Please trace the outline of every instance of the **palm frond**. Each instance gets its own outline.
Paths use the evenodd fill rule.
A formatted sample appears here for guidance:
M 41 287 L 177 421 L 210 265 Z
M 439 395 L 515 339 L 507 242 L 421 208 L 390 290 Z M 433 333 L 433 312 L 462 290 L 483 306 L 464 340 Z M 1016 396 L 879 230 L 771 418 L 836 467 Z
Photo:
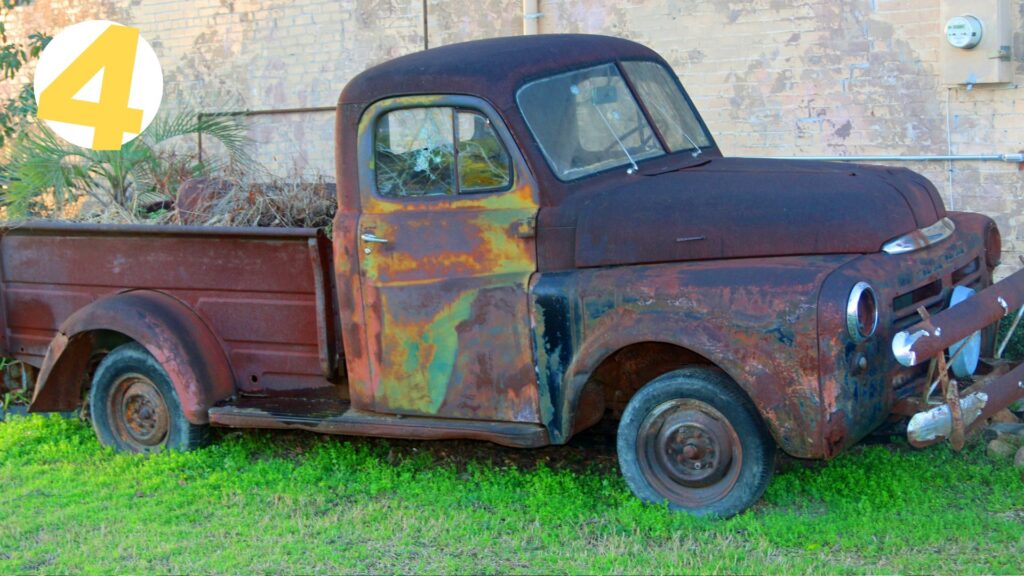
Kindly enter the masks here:
M 42 123 L 36 124 L 12 142 L 4 162 L 0 163 L 0 175 L 12 183 L 0 202 L 7 206 L 10 217 L 24 217 L 40 212 L 41 199 L 51 195 L 58 212 L 66 204 L 86 194 L 107 200 L 127 209 L 149 197 L 171 197 L 181 182 L 188 177 L 208 175 L 225 165 L 215 159 L 199 163 L 194 152 L 178 153 L 168 144 L 176 138 L 200 134 L 221 143 L 228 155 L 227 163 L 244 168 L 253 164 L 248 148 L 250 141 L 239 118 L 231 116 L 201 115 L 186 111 L 158 116 L 142 134 L 115 151 L 98 151 L 75 146 L 60 139 Z
M 85 150 L 62 142 L 44 125 L 23 135 L 11 145 L 4 167 L 4 175 L 11 183 L 3 200 L 10 208 L 11 215 L 15 217 L 26 217 L 43 194 L 51 192 L 55 208 L 59 210 L 78 193 L 88 187 L 91 161 Z
M 158 117 L 143 134 L 144 141 L 150 145 L 155 146 L 177 137 L 183 136 L 200 135 L 213 138 L 222 144 L 233 162 L 244 162 L 249 160 L 248 147 L 251 143 L 239 116 L 226 114 L 210 114 L 180 113 L 172 116 Z

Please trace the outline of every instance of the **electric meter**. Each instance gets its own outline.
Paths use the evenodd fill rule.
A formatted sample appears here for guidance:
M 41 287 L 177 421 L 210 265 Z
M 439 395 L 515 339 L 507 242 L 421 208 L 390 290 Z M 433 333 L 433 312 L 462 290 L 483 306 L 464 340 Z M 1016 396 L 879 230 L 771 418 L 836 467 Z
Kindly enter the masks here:
M 977 17 L 966 15 L 951 18 L 947 23 L 945 29 L 947 41 L 954 47 L 962 49 L 971 49 L 976 47 L 982 41 L 983 28 L 982 23 Z

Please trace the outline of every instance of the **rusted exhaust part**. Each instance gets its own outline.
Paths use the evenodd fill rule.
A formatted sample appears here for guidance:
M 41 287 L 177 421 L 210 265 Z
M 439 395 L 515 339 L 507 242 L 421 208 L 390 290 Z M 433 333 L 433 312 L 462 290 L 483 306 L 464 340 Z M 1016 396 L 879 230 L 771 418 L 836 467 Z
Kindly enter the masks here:
M 921 448 L 941 441 L 953 434 L 954 420 L 949 405 L 944 403 L 926 411 L 915 414 L 911 419 L 907 428 L 907 435 L 909 443 L 914 447 Z M 959 402 L 960 414 L 966 427 L 975 422 L 988 402 L 988 395 L 982 392 L 977 392 L 963 397 Z
M 998 412 L 1016 401 L 1024 398 L 1024 363 L 1008 373 L 971 392 L 959 400 L 959 406 L 966 435 Z M 954 429 L 954 418 L 949 405 L 945 404 L 914 415 L 909 423 L 907 433 L 910 444 L 916 447 L 929 446 L 950 437 Z
M 0 386 L 0 391 L 23 392 L 30 391 L 35 382 L 37 370 L 32 366 L 20 361 L 14 361 L 3 367 L 3 371 L 2 386 Z
M 1024 270 L 1020 270 L 968 299 L 910 327 L 894 336 L 892 343 L 892 351 L 899 363 L 908 367 L 927 361 L 981 328 L 993 323 L 1024 305 Z

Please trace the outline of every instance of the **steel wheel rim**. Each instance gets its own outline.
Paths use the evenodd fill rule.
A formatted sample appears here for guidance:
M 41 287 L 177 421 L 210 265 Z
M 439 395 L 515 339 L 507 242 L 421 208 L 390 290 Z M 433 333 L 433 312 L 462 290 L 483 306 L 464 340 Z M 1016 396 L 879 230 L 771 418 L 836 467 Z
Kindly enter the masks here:
M 144 452 L 159 448 L 166 442 L 169 430 L 170 416 L 165 400 L 155 384 L 147 378 L 138 374 L 129 374 L 123 376 L 114 383 L 108 402 L 108 417 L 117 438 L 135 451 Z
M 662 403 L 648 414 L 641 424 L 637 436 L 637 460 L 644 477 L 657 492 L 674 504 L 689 508 L 706 506 L 724 498 L 737 482 L 742 465 L 742 447 L 735 429 L 717 409 L 702 401 L 690 399 L 677 399 Z

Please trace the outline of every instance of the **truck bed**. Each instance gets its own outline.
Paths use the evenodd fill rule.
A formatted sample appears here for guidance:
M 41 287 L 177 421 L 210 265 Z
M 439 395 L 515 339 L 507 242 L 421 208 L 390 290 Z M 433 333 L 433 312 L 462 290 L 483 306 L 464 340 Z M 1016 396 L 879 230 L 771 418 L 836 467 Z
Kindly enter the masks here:
M 66 318 L 98 298 L 128 290 L 142 289 L 164 292 L 187 304 L 208 324 L 219 339 L 232 365 L 238 391 L 283 391 L 331 386 L 341 373 L 338 322 L 333 295 L 333 271 L 330 242 L 319 229 L 193 227 L 133 225 L 96 225 L 44 222 L 0 229 L 0 353 L 37 367 L 42 364 L 49 344 Z

